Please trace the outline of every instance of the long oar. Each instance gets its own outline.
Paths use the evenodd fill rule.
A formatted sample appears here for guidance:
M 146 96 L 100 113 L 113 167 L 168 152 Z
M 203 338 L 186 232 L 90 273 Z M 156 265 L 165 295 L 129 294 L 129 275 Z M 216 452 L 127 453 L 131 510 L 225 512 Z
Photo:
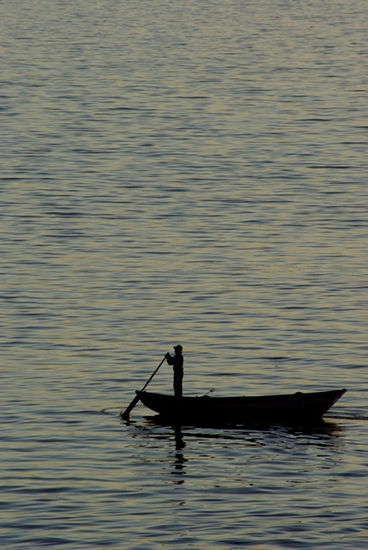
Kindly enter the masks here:
M 130 412 L 131 412 L 138 402 L 140 398 L 138 393 L 134 398 L 130 404 L 126 409 L 121 415 L 122 419 L 127 420 L 128 420 L 130 416 Z M 163 363 L 165 361 L 166 357 L 164 357 L 158 366 L 142 388 L 141 392 L 145 391 L 144 390 L 155 375 Z

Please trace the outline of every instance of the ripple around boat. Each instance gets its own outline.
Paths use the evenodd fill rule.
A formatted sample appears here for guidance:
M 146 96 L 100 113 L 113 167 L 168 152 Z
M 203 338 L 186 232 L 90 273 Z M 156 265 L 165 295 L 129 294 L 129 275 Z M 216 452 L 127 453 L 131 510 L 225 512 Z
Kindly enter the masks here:
M 261 422 L 271 423 L 276 422 L 291 423 L 312 422 L 320 419 L 346 391 L 346 389 L 309 393 L 297 392 L 292 394 L 261 396 L 225 397 L 208 397 L 210 396 L 176 398 L 169 395 L 141 391 L 136 394 L 145 406 L 159 414 L 162 418 L 167 421 L 197 424 L 202 422 L 211 423 L 241 423 L 245 424 Z

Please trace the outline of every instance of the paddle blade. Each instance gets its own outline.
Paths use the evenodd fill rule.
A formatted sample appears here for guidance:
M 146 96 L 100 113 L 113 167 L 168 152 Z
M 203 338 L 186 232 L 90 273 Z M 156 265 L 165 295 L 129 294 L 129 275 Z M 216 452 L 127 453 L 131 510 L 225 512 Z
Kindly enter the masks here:
M 138 395 L 132 400 L 132 401 L 125 411 L 121 413 L 121 418 L 125 420 L 129 420 L 130 414 L 130 413 L 136 405 L 140 399 Z

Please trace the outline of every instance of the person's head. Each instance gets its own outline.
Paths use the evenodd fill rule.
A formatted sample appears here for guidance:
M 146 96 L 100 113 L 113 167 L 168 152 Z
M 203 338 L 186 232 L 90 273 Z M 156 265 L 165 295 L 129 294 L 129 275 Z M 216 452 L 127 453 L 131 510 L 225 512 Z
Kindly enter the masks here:
M 178 345 L 174 346 L 175 353 L 177 354 L 181 354 L 183 350 L 183 349 L 181 345 Z

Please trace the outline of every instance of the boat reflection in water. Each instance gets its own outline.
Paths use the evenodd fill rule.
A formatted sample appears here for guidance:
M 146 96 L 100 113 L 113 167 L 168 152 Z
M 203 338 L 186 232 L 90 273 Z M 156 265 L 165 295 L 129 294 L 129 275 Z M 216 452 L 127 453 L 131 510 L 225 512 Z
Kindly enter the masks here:
M 171 464 L 169 472 L 174 476 L 172 481 L 177 485 L 184 484 L 187 472 L 197 469 L 195 465 L 191 465 L 192 459 L 209 463 L 203 468 L 211 470 L 211 460 L 216 462 L 220 459 L 224 465 L 238 460 L 242 457 L 239 467 L 242 471 L 246 462 L 248 470 L 251 463 L 262 461 L 267 462 L 270 454 L 277 452 L 277 458 L 285 452 L 290 456 L 305 452 L 306 445 L 311 453 L 314 447 L 317 455 L 323 455 L 329 448 L 334 455 L 339 446 L 340 434 L 343 430 L 341 426 L 332 421 L 321 419 L 308 423 L 288 425 L 277 423 L 271 424 L 253 423 L 249 425 L 210 424 L 192 425 L 171 424 L 159 415 L 145 417 L 146 424 L 149 428 L 150 436 L 155 439 L 155 429 L 160 429 L 156 436 L 171 442 L 171 450 L 167 459 Z M 250 471 L 246 475 L 251 478 Z

